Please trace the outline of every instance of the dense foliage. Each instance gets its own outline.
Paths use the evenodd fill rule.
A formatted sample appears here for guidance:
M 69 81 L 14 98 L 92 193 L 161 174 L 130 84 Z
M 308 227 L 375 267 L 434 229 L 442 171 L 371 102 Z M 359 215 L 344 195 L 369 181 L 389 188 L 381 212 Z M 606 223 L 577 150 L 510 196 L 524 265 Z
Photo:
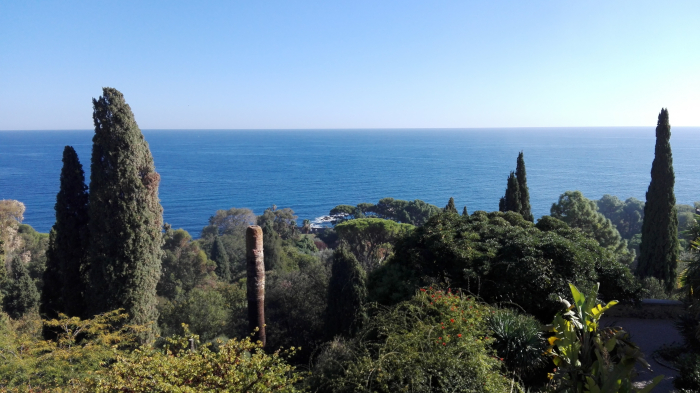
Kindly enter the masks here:
M 551 216 L 561 220 L 571 227 L 580 229 L 593 238 L 603 247 L 608 249 L 616 253 L 624 263 L 631 263 L 635 255 L 630 253 L 627 247 L 627 242 L 622 238 L 610 219 L 608 219 L 602 214 L 598 212 L 598 208 L 596 203 L 584 197 L 580 191 L 567 191 L 559 197 L 558 202 L 553 204 L 551 208 Z
M 302 378 L 284 359 L 294 354 L 294 349 L 266 354 L 258 343 L 252 343 L 250 339 L 218 341 L 214 352 L 207 344 L 200 345 L 199 337 L 185 329 L 185 336 L 174 336 L 167 339 L 162 347 L 144 346 L 136 348 L 138 338 L 146 327 L 123 324 L 129 315 L 114 311 L 87 320 L 61 315 L 59 319 L 44 322 L 44 329 L 53 330 L 56 338 L 51 340 L 40 339 L 41 322 L 33 319 L 14 321 L 8 319 L 6 315 L 0 315 L 0 354 L 4 360 L 0 365 L 0 389 L 14 391 L 135 392 L 186 392 L 217 391 L 268 392 L 273 391 L 296 392 L 295 384 Z
M 162 248 L 162 271 L 157 287 L 157 295 L 169 298 L 174 298 L 180 293 L 189 291 L 213 278 L 212 273 L 216 266 L 199 247 L 198 243 L 192 241 L 190 234 L 183 229 L 173 230 L 168 227 L 163 235 L 164 241 Z
M 112 88 L 104 88 L 102 97 L 93 100 L 93 117 L 95 128 L 91 164 L 91 181 L 89 191 L 89 228 L 90 234 L 89 259 L 89 286 L 86 298 L 88 311 L 94 314 L 123 307 L 136 324 L 146 324 L 157 320 L 156 300 L 156 286 L 161 273 L 162 209 L 158 197 L 159 174 L 155 170 L 153 159 L 147 143 L 137 125 L 133 114 L 122 93 Z M 145 334 L 144 339 L 153 339 L 155 331 Z
M 393 254 L 393 244 L 400 238 L 411 232 L 415 227 L 410 224 L 402 224 L 391 220 L 387 220 L 376 218 L 353 219 L 336 225 L 335 229 L 340 239 L 356 257 L 368 272 L 374 270 Z
M 547 345 L 542 324 L 530 315 L 519 313 L 511 309 L 499 309 L 488 318 L 488 327 L 494 338 L 493 347 L 496 351 L 499 358 L 502 358 L 511 375 L 527 386 L 543 386 L 547 381 L 546 375 L 552 368 L 551 360 L 546 354 Z
M 391 198 L 383 198 L 377 204 L 365 203 L 361 203 L 356 206 L 346 205 L 338 205 L 330 211 L 330 215 L 345 214 L 347 219 L 373 217 L 419 226 L 426 222 L 432 216 L 439 213 L 442 209 L 434 205 L 429 204 L 421 200 L 408 201 Z
M 678 223 L 674 190 L 675 177 L 672 164 L 672 156 L 670 140 L 671 130 L 667 108 L 662 110 L 659 115 L 656 131 L 655 157 L 652 164 L 651 181 L 646 196 L 646 203 L 644 209 L 644 219 L 642 228 L 639 260 L 636 272 L 638 276 L 643 277 L 652 276 L 664 281 L 668 290 L 675 288 L 677 279 L 676 269 L 678 262 L 678 236 L 677 229 Z
M 82 320 L 76 317 L 68 317 L 62 314 L 56 319 L 42 322 L 35 317 L 27 317 L 17 320 L 9 320 L 5 314 L 0 314 L 0 354 L 4 360 L 0 364 L 0 388 L 9 388 L 13 391 L 25 391 L 33 388 L 37 391 L 47 391 L 51 389 L 67 389 L 64 391 L 81 391 L 86 380 L 93 377 L 92 373 L 102 370 L 104 366 L 114 361 L 119 351 L 125 351 L 134 347 L 139 333 L 144 327 L 123 324 L 129 316 L 118 311 L 112 311 L 87 320 Z M 43 329 L 52 331 L 55 338 L 51 340 L 42 340 L 41 335 Z
M 37 288 L 20 256 L 15 256 L 10 265 L 9 274 L 7 280 L 7 291 L 3 299 L 3 309 L 13 318 L 19 318 L 29 313 L 37 307 L 40 295 Z
M 503 362 L 489 346 L 494 340 L 488 334 L 487 321 L 494 310 L 470 297 L 431 288 L 422 290 L 409 300 L 388 309 L 380 309 L 355 340 L 347 342 L 340 341 L 332 342 L 318 357 L 310 383 L 315 390 L 326 392 L 395 392 L 399 391 L 420 392 L 497 392 L 518 391 L 519 384 L 503 375 Z
M 595 201 L 598 208 L 598 212 L 611 221 L 623 239 L 630 241 L 633 237 L 641 232 L 644 214 L 644 202 L 640 201 L 635 198 L 627 198 L 624 202 L 614 196 L 606 194 L 599 200 Z
M 325 318 L 325 327 L 327 338 L 331 339 L 338 335 L 352 336 L 358 330 L 367 319 L 365 305 L 367 295 L 366 282 L 366 274 L 353 254 L 341 247 L 335 250 L 332 261 L 331 276 L 328 287 L 327 306 Z
M 680 393 L 688 393 L 700 391 L 700 355 L 696 354 L 689 354 L 680 359 L 679 364 L 679 376 L 674 379 L 673 383 L 675 388 L 679 390 Z
M 597 281 L 601 283 L 601 296 L 606 299 L 635 300 L 639 292 L 639 286 L 628 267 L 618 262 L 615 255 L 578 230 L 571 229 L 564 223 L 551 217 L 542 217 L 536 226 L 513 212 L 476 212 L 468 217 L 445 214 L 436 216 L 398 243 L 393 258 L 370 276 L 370 298 L 389 305 L 406 298 L 419 286 L 432 282 L 441 282 L 477 294 L 490 303 L 513 303 L 544 321 L 548 321 L 558 308 L 558 297 L 567 295 L 569 282 L 591 290 Z
M 134 393 L 145 392 L 180 392 L 184 393 L 208 391 L 220 391 L 253 393 L 274 392 L 298 392 L 295 383 L 301 380 L 300 374 L 296 372 L 294 367 L 286 363 L 285 358 L 294 353 L 293 347 L 290 351 L 277 351 L 271 354 L 264 353 L 260 343 L 254 343 L 248 338 L 241 340 L 234 339 L 218 343 L 217 351 L 212 351 L 208 345 L 200 345 L 198 336 L 189 334 L 185 329 L 185 336 L 168 337 L 166 346 L 162 349 L 143 347 L 130 354 L 121 354 L 117 356 L 116 363 L 99 378 L 87 380 L 86 391 L 105 393 L 129 392 Z

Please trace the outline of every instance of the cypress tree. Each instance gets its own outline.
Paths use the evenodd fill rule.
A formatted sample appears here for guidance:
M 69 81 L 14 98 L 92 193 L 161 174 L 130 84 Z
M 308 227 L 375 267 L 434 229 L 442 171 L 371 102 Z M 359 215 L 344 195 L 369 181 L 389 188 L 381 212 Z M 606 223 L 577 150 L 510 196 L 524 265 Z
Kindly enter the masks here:
M 39 296 L 38 290 L 27 269 L 19 256 L 15 256 L 11 264 L 11 273 L 9 279 L 8 292 L 4 300 L 5 311 L 13 318 L 16 319 L 21 317 L 33 309 L 38 306 Z
M 504 212 L 509 211 L 520 213 L 522 209 L 521 200 L 521 194 L 519 188 L 519 184 L 514 172 L 511 172 L 508 178 L 506 191 L 501 203 L 499 203 L 499 210 Z
M 339 247 L 334 253 L 328 292 L 328 299 L 326 313 L 326 330 L 327 338 L 331 339 L 338 335 L 350 336 L 357 332 L 367 318 L 364 306 L 367 297 L 366 280 L 365 272 L 353 254 L 344 247 Z
M 229 257 L 223 244 L 219 236 L 216 236 L 214 242 L 212 246 L 211 255 L 211 259 L 215 262 L 217 266 L 215 271 L 218 277 L 222 280 L 228 283 L 232 281 L 232 275 Z
M 63 166 L 60 177 L 60 189 L 57 195 L 55 207 L 56 221 L 50 232 L 49 245 L 46 254 L 46 269 L 43 276 L 44 285 L 41 296 L 40 312 L 50 318 L 56 318 L 59 313 L 64 313 L 70 316 L 84 316 L 84 301 L 83 301 L 85 281 L 81 271 L 85 267 L 86 261 L 88 210 L 88 197 L 83 168 L 74 149 L 70 146 L 65 146 L 63 154 Z
M 641 234 L 640 254 L 636 272 L 639 277 L 645 277 L 652 276 L 664 281 L 669 291 L 676 286 L 676 273 L 678 254 L 678 240 L 677 231 L 678 221 L 675 206 L 676 202 L 674 192 L 675 177 L 672 162 L 672 155 L 670 141 L 670 128 L 669 117 L 667 109 L 662 109 L 658 117 L 656 132 L 655 157 L 652 164 L 650 185 L 646 194 L 646 203 L 644 207 L 644 217 Z
M 5 263 L 4 241 L 0 238 L 0 304 L 4 304 L 4 299 L 7 293 L 8 285 L 9 281 L 8 280 L 7 271 Z
M 506 208 L 506 203 L 505 196 L 503 197 L 501 197 L 499 201 L 499 210 L 500 212 L 504 212 L 507 211 Z M 507 190 L 506 191 L 507 193 Z
M 462 214 L 462 216 L 468 216 L 468 213 L 467 208 L 468 207 L 464 206 Z
M 91 166 L 91 180 L 89 192 L 89 229 L 90 233 L 89 262 L 89 311 L 95 314 L 123 307 L 131 318 L 131 323 L 146 324 L 157 321 L 158 316 L 156 305 L 156 287 L 161 273 L 162 209 L 158 197 L 159 174 L 155 170 L 153 159 L 147 144 L 122 93 L 112 88 L 103 88 L 103 95 L 98 99 L 93 99 L 93 118 L 95 127 Z M 141 337 L 146 341 L 152 340 L 154 331 L 150 330 Z
M 516 176 L 518 183 L 520 195 L 520 202 L 521 208 L 520 212 L 524 219 L 529 221 L 534 222 L 534 218 L 531 212 L 531 208 L 529 198 L 529 192 L 527 184 L 526 173 L 524 158 L 523 152 L 521 151 L 518 156 L 517 161 L 516 172 Z
M 458 214 L 458 212 L 455 205 L 454 199 L 455 198 L 451 197 L 448 202 L 448 203 L 443 210 L 446 212 L 457 214 Z
M 281 267 L 283 259 L 283 242 L 279 234 L 274 229 L 271 221 L 267 221 L 262 225 L 263 237 L 264 257 L 265 271 L 272 270 Z

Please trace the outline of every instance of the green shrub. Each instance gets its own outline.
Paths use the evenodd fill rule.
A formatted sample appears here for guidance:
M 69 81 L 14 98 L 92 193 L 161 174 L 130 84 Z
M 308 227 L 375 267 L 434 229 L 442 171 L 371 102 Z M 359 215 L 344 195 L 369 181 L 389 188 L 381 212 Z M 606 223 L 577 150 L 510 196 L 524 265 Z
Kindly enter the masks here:
M 380 308 L 349 348 L 341 345 L 330 345 L 330 351 L 321 354 L 327 359 L 315 370 L 316 388 L 323 387 L 323 391 L 344 392 L 483 392 L 496 392 L 519 391 L 520 387 L 516 381 L 508 378 L 502 373 L 503 362 L 490 347 L 494 340 L 487 329 L 487 319 L 495 310 L 469 297 L 439 290 L 422 289 L 416 296 L 389 309 Z M 333 354 L 343 354 L 337 358 L 351 359 L 338 366 L 327 360 Z M 319 374 L 324 372 L 331 375 L 325 380 Z
M 435 215 L 425 224 L 397 243 L 394 257 L 369 277 L 370 300 L 391 304 L 409 297 L 417 287 L 433 282 L 442 282 L 476 294 L 489 303 L 515 303 L 542 321 L 549 321 L 559 308 L 558 297 L 567 296 L 569 281 L 589 291 L 600 281 L 602 297 L 607 300 L 614 299 L 633 301 L 639 298 L 639 285 L 627 266 L 618 262 L 616 255 L 579 230 L 571 229 L 554 219 L 546 219 L 540 227 L 548 230 L 542 230 L 515 212 L 477 212 L 468 217 L 446 214 Z
M 330 277 L 330 270 L 328 266 L 312 256 L 301 254 L 294 251 L 296 255 L 310 260 L 306 263 L 301 263 L 298 270 L 267 272 L 265 303 L 267 348 L 293 347 L 299 348 L 294 357 L 294 362 L 307 363 L 311 353 L 325 340 L 324 321 L 324 313 L 326 309 L 328 285 Z
M 507 369 L 527 386 L 542 385 L 547 382 L 547 368 L 551 363 L 551 359 L 544 355 L 548 345 L 543 335 L 542 325 L 532 316 L 519 314 L 513 310 L 500 309 L 488 319 L 488 326 L 495 340 L 493 346 L 499 357 L 504 359 Z
M 190 291 L 182 294 L 172 301 L 161 298 L 159 324 L 162 336 L 170 336 L 181 330 L 181 324 L 185 323 L 191 326 L 194 333 L 200 335 L 205 342 L 220 336 L 230 336 L 228 329 L 231 316 L 231 308 L 226 299 L 220 292 L 212 288 L 195 288 Z
M 136 350 L 130 354 L 120 354 L 115 364 L 95 378 L 86 382 L 85 391 L 100 393 L 116 392 L 167 392 L 190 393 L 207 391 L 256 392 L 298 392 L 294 385 L 301 380 L 301 375 L 284 360 L 294 352 L 294 348 L 288 351 L 278 351 L 268 354 L 264 352 L 260 343 L 254 343 L 248 338 L 241 340 L 234 339 L 217 343 L 218 351 L 212 352 L 207 345 L 200 345 L 198 336 L 189 334 L 185 324 L 185 335 L 167 339 L 167 345 L 162 350 L 145 347 Z
M 55 320 L 43 321 L 44 328 L 54 332 L 55 340 L 41 340 L 42 324 L 38 317 L 10 320 L 6 314 L 0 314 L 0 356 L 4 359 L 0 363 L 0 390 L 5 389 L 12 391 L 29 391 L 32 387 L 38 391 L 76 391 L 80 389 L 85 379 L 92 377 L 91 373 L 102 369 L 103 365 L 113 363 L 119 351 L 130 349 L 136 346 L 138 334 L 144 330 L 143 326 L 123 325 L 128 316 L 118 310 L 98 315 L 91 319 L 82 320 L 76 317 L 69 318 L 62 314 Z
M 681 358 L 678 363 L 679 365 L 679 376 L 674 379 L 673 383 L 675 388 L 680 390 L 682 392 L 695 392 L 700 391 L 700 355 L 694 354 L 690 354 Z

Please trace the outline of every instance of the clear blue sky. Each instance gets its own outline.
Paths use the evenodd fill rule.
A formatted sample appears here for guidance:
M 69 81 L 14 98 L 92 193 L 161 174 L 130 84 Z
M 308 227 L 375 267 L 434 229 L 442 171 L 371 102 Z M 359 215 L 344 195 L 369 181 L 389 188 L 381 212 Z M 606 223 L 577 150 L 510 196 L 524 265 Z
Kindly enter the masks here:
M 141 128 L 332 128 L 626 126 L 654 125 L 660 108 L 668 106 L 673 126 L 700 126 L 700 1 L 408 1 L 149 1 L 0 1 L 0 129 L 92 129 L 92 97 L 98 97 L 104 85 L 122 90 Z

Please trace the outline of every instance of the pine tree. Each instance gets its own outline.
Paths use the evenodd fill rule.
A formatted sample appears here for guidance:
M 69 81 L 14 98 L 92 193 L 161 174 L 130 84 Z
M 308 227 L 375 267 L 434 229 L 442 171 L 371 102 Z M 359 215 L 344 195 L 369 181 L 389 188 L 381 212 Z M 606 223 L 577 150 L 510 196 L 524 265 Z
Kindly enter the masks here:
M 468 213 L 467 208 L 468 207 L 464 206 L 462 214 L 462 216 L 466 217 L 467 215 L 468 217 Z
M 455 205 L 454 199 L 455 198 L 451 197 L 448 202 L 448 203 L 443 210 L 446 212 L 457 214 L 458 214 L 458 212 Z
M 9 278 L 8 293 L 4 300 L 4 306 L 5 310 L 12 318 L 16 319 L 21 317 L 34 309 L 38 306 L 39 294 L 36 285 L 30 276 L 27 269 L 19 256 L 15 256 L 11 264 L 11 273 Z
M 655 157 L 652 164 L 650 185 L 646 194 L 646 203 L 644 209 L 644 217 L 641 234 L 640 254 L 636 274 L 642 278 L 652 276 L 664 281 L 668 290 L 675 288 L 677 278 L 676 273 L 678 254 L 678 240 L 677 231 L 678 221 L 675 206 L 674 184 L 675 178 L 672 162 L 672 155 L 670 141 L 670 128 L 669 117 L 667 109 L 662 109 L 659 115 L 656 131 Z
M 104 88 L 102 97 L 93 100 L 95 133 L 93 143 L 89 197 L 89 229 L 90 233 L 89 262 L 89 272 L 88 309 L 95 314 L 123 307 L 129 314 L 133 323 L 146 324 L 157 321 L 158 316 L 156 305 L 156 287 L 161 273 L 162 209 L 158 197 L 158 186 L 161 178 L 155 170 L 152 155 L 129 106 L 120 92 L 112 88 Z M 151 330 L 141 337 L 146 341 L 152 339 L 155 332 Z
M 531 208 L 529 198 L 529 192 L 527 184 L 526 173 L 524 158 L 523 152 L 521 151 L 518 156 L 517 160 L 516 173 L 516 177 L 518 182 L 520 195 L 520 202 L 521 208 L 520 212 L 524 219 L 529 221 L 534 222 L 534 218 L 531 212 Z
M 328 290 L 328 299 L 326 313 L 326 330 L 327 338 L 331 339 L 338 335 L 350 336 L 357 332 L 367 318 L 364 305 L 367 297 L 366 280 L 366 274 L 353 254 L 344 247 L 340 247 L 334 251 L 331 275 Z
M 507 186 L 506 190 L 505 195 L 502 199 L 502 203 L 499 203 L 499 210 L 504 212 L 509 211 L 520 213 L 522 208 L 521 201 L 521 194 L 519 188 L 519 184 L 514 172 L 511 172 L 508 178 Z
M 56 221 L 50 233 L 49 244 L 46 254 L 46 268 L 43 278 L 44 285 L 41 296 L 40 312 L 48 318 L 56 318 L 60 312 L 71 316 L 85 316 L 83 299 L 85 287 L 85 281 L 81 271 L 86 265 L 88 209 L 88 197 L 83 168 L 74 149 L 70 146 L 66 146 L 63 153 L 63 166 L 60 177 L 60 189 L 57 195 L 55 207 Z
M 229 257 L 223 244 L 220 237 L 216 236 L 211 250 L 211 259 L 215 262 L 217 266 L 215 271 L 218 277 L 225 282 L 231 282 L 232 278 L 232 274 Z

